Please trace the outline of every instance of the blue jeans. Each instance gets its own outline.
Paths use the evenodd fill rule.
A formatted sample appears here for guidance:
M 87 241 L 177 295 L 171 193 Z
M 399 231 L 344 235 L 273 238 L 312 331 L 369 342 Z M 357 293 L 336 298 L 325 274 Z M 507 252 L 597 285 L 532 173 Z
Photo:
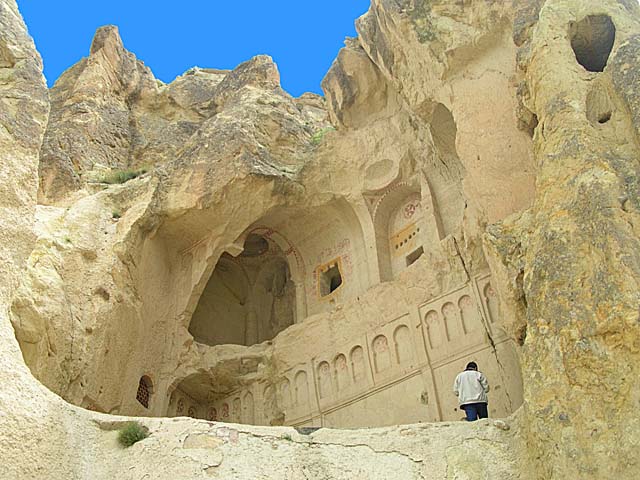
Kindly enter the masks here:
M 462 405 L 461 408 L 466 412 L 466 421 L 473 421 L 484 418 L 488 418 L 488 414 L 487 403 L 481 402 L 483 403 L 474 403 Z

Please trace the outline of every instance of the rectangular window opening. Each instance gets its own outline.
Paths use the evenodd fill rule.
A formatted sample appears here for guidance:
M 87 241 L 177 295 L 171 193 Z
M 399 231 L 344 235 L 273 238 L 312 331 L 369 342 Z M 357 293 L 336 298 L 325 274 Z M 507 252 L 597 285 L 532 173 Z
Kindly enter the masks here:
M 323 297 L 329 295 L 339 288 L 342 284 L 343 280 L 341 274 L 338 264 L 337 263 L 332 265 L 326 270 L 320 273 L 320 295 Z
M 407 267 L 411 265 L 417 261 L 424 253 L 424 250 L 422 246 L 410 254 L 406 257 L 406 263 Z

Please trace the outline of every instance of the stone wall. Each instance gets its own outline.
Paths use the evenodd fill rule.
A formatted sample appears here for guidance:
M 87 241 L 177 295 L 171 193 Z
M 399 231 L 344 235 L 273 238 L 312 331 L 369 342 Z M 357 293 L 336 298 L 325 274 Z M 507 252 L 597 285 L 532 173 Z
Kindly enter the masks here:
M 194 69 L 165 86 L 123 46 L 114 26 L 98 30 L 88 57 L 66 72 L 51 91 L 51 116 L 38 56 L 12 0 L 0 0 L 3 132 L 1 268 L 7 281 L 0 285 L 1 442 L 3 478 L 200 478 L 209 474 L 237 478 L 373 478 L 636 478 L 638 462 L 637 379 L 638 181 L 637 69 L 638 5 L 627 0 L 553 0 L 530 2 L 372 1 L 371 10 L 357 22 L 359 38 L 349 39 L 324 80 L 325 98 L 307 94 L 295 100 L 280 88 L 278 70 L 269 57 L 259 56 L 230 71 Z M 507 421 L 452 423 L 461 416 L 450 388 L 454 376 L 472 358 L 490 378 L 490 416 L 506 416 L 523 404 Z M 153 435 L 128 451 L 115 446 L 115 431 L 126 419 L 112 414 L 200 417 L 204 419 L 142 419 Z M 105 175 L 144 165 L 153 168 L 133 180 L 113 186 L 101 181 Z M 340 431 L 301 428 L 395 425 L 410 421 L 421 425 Z M 240 427 L 229 422 L 298 427 Z M 41 205 L 35 204 L 38 165 Z
M 260 56 L 230 72 L 193 70 L 169 85 L 159 84 L 123 46 L 114 27 L 99 30 L 90 57 L 66 73 L 53 90 L 57 99 L 95 95 L 94 72 L 109 71 L 109 80 L 87 104 L 106 122 L 113 102 L 135 127 L 126 156 L 76 164 L 76 172 L 69 176 L 67 158 L 47 146 L 41 164 L 41 198 L 52 205 L 39 208 L 39 241 L 13 308 L 14 322 L 27 361 L 39 379 L 70 402 L 103 412 L 148 415 L 177 414 L 195 407 L 197 417 L 226 403 L 231 417 L 238 397 L 256 406 L 248 417 L 258 423 L 375 425 L 458 418 L 450 384 L 467 360 L 477 359 L 496 384 L 493 414 L 508 415 L 522 403 L 514 343 L 489 325 L 500 323 L 499 312 L 485 313 L 486 292 L 478 290 L 475 280 L 489 271 L 480 243 L 486 219 L 502 218 L 532 201 L 529 182 L 511 178 L 519 187 L 492 173 L 490 181 L 474 170 L 477 160 L 495 171 L 526 174 L 530 138 L 508 122 L 485 116 L 490 104 L 514 115 L 512 97 L 493 98 L 494 78 L 484 78 L 485 72 L 499 72 L 499 80 L 514 69 L 513 47 L 506 40 L 508 10 L 479 10 L 480 17 L 497 15 L 490 28 L 479 24 L 475 46 L 458 39 L 453 52 L 438 51 L 410 36 L 394 49 L 421 50 L 443 69 L 438 77 L 425 74 L 423 82 L 399 73 L 409 65 L 391 66 L 372 52 L 370 28 L 388 14 L 375 5 L 359 23 L 360 39 L 349 41 L 324 81 L 329 109 L 320 98 L 293 99 L 280 89 L 277 69 L 269 59 Z M 81 116 L 66 102 L 55 102 L 45 144 L 54 145 L 56 136 L 71 142 Z M 361 349 L 366 381 L 339 396 L 335 360 L 342 354 L 349 365 Z M 136 166 L 153 151 L 155 170 L 125 184 L 108 187 L 98 182 L 104 171 Z M 448 326 L 446 346 L 437 346 L 437 328 L 422 307 L 465 286 L 468 294 L 434 310 Z M 396 350 L 398 338 L 412 346 L 411 363 L 379 366 L 377 349 Z M 340 414 L 341 409 L 357 410 L 364 399 L 372 406 L 400 397 L 406 403 L 389 415 Z M 307 405 L 297 405 L 281 395 L 282 384 L 301 382 L 306 375 Z M 509 141 L 480 145 L 465 124 L 487 127 Z M 249 258 L 244 245 L 252 235 L 270 245 L 266 253 Z M 152 393 L 148 409 L 135 400 L 142 377 L 148 379 Z M 71 152 L 78 153 L 95 127 L 88 124 Z M 462 324 L 471 311 L 481 329 L 465 331 Z M 375 333 L 403 317 L 401 332 Z M 495 207 L 486 199 L 495 192 L 507 202 Z M 442 14 L 466 22 L 468 11 Z M 470 92 L 486 106 L 469 108 Z M 510 155 L 514 151 L 522 153 L 515 168 Z M 327 131 L 327 117 L 333 119 L 335 131 Z M 279 264 L 266 261 L 276 251 Z M 122 89 L 136 93 L 123 100 Z M 488 151 L 492 162 L 479 160 Z M 416 72 L 426 67 L 416 59 Z M 184 127 L 179 135 L 171 125 Z
M 405 314 L 391 320 L 380 318 L 380 323 L 372 330 L 358 332 L 349 327 L 351 340 L 319 352 L 312 348 L 313 357 L 308 361 L 276 374 L 278 383 L 256 382 L 213 401 L 194 398 L 177 387 L 169 404 L 168 415 L 189 415 L 212 420 L 269 425 L 275 421 L 295 426 L 361 427 L 459 419 L 464 413 L 459 410 L 456 397 L 452 393 L 452 380 L 471 359 L 476 360 L 490 380 L 493 390 L 490 396 L 490 414 L 495 417 L 506 417 L 522 404 L 522 393 L 515 345 L 500 328 L 497 298 L 487 275 L 480 275 L 472 281 L 436 299 L 411 306 Z M 296 343 L 286 347 L 300 349 L 311 339 L 303 335 Z M 383 301 L 393 303 L 393 292 L 389 293 Z M 277 343 L 275 355 L 285 357 L 288 353 L 279 351 Z

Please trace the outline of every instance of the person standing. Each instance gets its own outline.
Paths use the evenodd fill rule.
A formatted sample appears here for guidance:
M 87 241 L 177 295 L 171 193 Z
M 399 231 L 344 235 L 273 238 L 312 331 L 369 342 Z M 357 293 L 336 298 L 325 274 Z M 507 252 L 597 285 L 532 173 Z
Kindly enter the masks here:
M 479 371 L 476 362 L 469 362 L 464 371 L 458 374 L 453 385 L 453 392 L 458 397 L 460 408 L 464 410 L 466 414 L 466 421 L 472 421 L 488 417 L 487 403 L 488 403 L 487 393 L 490 387 L 486 377 Z

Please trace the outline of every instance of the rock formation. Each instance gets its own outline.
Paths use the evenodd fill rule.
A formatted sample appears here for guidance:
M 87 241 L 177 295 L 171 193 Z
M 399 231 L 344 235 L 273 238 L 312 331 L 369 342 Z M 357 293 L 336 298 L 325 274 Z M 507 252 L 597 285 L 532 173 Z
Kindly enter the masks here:
M 166 85 L 124 47 L 115 26 L 98 29 L 87 57 L 66 71 L 46 95 L 40 60 L 12 0 L 0 0 L 2 152 L 2 211 L 0 313 L 2 374 L 0 435 L 1 478 L 367 478 L 627 479 L 637 475 L 640 426 L 637 419 L 639 231 L 638 167 L 640 112 L 637 57 L 640 43 L 640 9 L 633 0 L 541 0 L 531 1 L 373 0 L 369 12 L 357 20 L 358 38 L 348 38 L 323 82 L 324 98 L 310 93 L 294 99 L 281 89 L 277 67 L 268 56 L 258 56 L 229 71 L 195 68 Z M 490 416 L 506 418 L 466 424 L 450 391 L 454 376 L 470 360 L 476 360 L 491 381 Z M 128 419 L 119 414 L 143 418 L 152 436 L 127 450 L 117 447 L 115 430 Z M 381 427 L 374 429 L 332 430 L 323 427 Z
M 639 439 L 640 426 L 631 411 L 636 405 L 639 391 L 633 379 L 638 373 L 638 257 L 638 141 L 637 104 L 632 91 L 638 88 L 637 57 L 630 58 L 639 24 L 638 5 L 632 2 L 598 2 L 597 8 L 583 2 L 547 2 L 538 14 L 537 25 L 524 41 L 519 53 L 525 73 L 527 95 L 523 102 L 538 118 L 534 141 L 537 162 L 536 199 L 531 211 L 492 230 L 489 240 L 502 255 L 512 284 L 502 290 L 525 304 L 521 329 L 526 336 L 521 357 L 532 456 L 541 464 L 542 477 L 607 478 L 630 478 L 638 467 L 638 455 L 633 446 Z

